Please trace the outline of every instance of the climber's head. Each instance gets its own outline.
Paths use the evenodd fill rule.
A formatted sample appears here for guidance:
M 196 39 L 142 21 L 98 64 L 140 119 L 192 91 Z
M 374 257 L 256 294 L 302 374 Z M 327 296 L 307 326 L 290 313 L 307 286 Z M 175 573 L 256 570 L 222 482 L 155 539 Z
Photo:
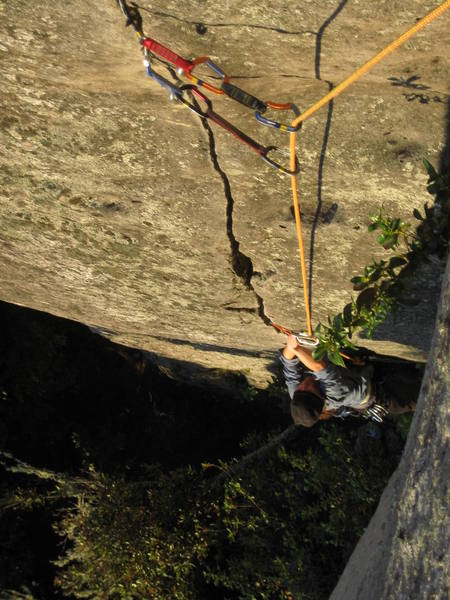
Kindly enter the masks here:
M 306 377 L 297 388 L 293 396 L 291 404 L 291 415 L 295 424 L 302 425 L 306 427 L 311 427 L 318 421 L 324 407 L 324 401 L 320 396 L 320 390 L 317 381 L 312 377 Z

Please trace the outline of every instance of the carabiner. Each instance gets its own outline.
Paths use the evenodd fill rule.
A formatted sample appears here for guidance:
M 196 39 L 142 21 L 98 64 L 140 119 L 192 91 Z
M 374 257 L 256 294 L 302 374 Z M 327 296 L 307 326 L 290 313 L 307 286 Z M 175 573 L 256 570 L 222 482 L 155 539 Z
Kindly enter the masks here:
M 301 127 L 302 123 L 295 127 L 263 117 L 260 111 L 256 110 L 255 115 L 257 121 L 267 126 L 279 129 L 284 132 L 294 132 L 298 131 Z M 292 110 L 296 118 L 300 115 L 300 111 L 296 105 L 292 103 L 280 105 L 268 101 L 267 105 L 272 108 L 276 110 Z
M 267 156 L 268 152 L 272 150 L 278 149 L 274 146 L 270 146 L 265 149 L 265 153 L 261 155 L 262 159 L 268 164 L 276 169 L 281 173 L 290 176 L 294 176 L 299 173 L 300 167 L 297 157 L 295 157 L 295 167 L 293 171 L 287 168 L 282 166 Z
M 249 136 L 237 128 L 214 111 L 212 107 L 212 103 L 199 89 L 194 86 L 182 86 L 179 90 L 190 88 L 195 96 L 205 103 L 207 107 L 205 111 L 201 111 L 204 118 L 208 118 L 230 133 L 240 141 L 248 146 L 259 155 L 268 164 L 275 168 L 280 172 L 292 176 L 298 173 L 299 167 L 298 161 L 296 159 L 296 167 L 295 171 L 291 171 L 283 167 L 267 156 L 270 151 L 277 148 L 273 146 L 265 147 L 254 140 Z
M 141 41 L 142 46 L 151 52 L 160 56 L 165 59 L 179 68 L 183 70 L 187 70 L 192 69 L 192 63 L 178 55 L 168 48 L 164 46 L 155 40 L 148 37 L 144 37 Z
M 194 86 L 184 86 L 181 88 L 176 85 L 157 73 L 151 68 L 149 59 L 145 59 L 144 64 L 146 68 L 147 75 L 153 79 L 162 87 L 170 92 L 170 100 L 175 99 L 177 100 L 201 118 L 206 118 L 206 115 L 197 107 L 184 98 L 183 95 L 184 91 L 193 87 Z
M 317 347 L 319 344 L 319 339 L 315 336 L 310 336 L 306 333 L 305 332 L 301 332 L 295 335 L 298 342 L 301 346 L 308 347 Z
M 224 93 L 221 89 L 201 80 L 193 75 L 192 72 L 195 67 L 200 64 L 205 64 L 216 72 L 211 62 L 208 57 L 200 57 L 196 58 L 191 61 L 182 57 L 150 37 L 146 37 L 141 39 L 142 46 L 152 53 L 161 57 L 177 67 L 181 73 L 182 73 L 196 84 L 204 87 L 210 91 L 219 95 Z
M 209 57 L 204 56 L 202 57 L 194 58 L 191 62 L 191 67 L 189 71 L 187 70 L 184 71 L 184 75 L 189 79 L 196 85 L 203 87 L 209 91 L 218 95 L 223 95 L 224 91 L 220 88 L 216 87 L 209 83 L 200 79 L 193 74 L 194 67 L 200 64 L 203 64 L 222 77 L 222 73 L 226 78 L 226 76 L 220 68 L 211 61 Z

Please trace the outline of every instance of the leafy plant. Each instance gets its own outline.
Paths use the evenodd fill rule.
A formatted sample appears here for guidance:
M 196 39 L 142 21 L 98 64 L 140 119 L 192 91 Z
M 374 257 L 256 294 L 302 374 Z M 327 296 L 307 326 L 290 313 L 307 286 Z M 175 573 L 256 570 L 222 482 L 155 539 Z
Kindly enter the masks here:
M 378 232 L 377 241 L 384 249 L 396 253 L 389 258 L 373 262 L 365 267 L 362 274 L 352 277 L 353 290 L 360 293 L 344 307 L 343 311 L 332 318 L 328 317 L 328 326 L 319 323 L 315 331 L 320 343 L 313 353 L 314 359 L 319 359 L 326 355 L 331 362 L 337 365 L 345 366 L 342 356 L 342 351 L 347 348 L 354 348 L 350 340 L 355 330 L 364 331 L 367 337 L 371 337 L 375 328 L 384 321 L 389 313 L 395 311 L 399 304 L 413 304 L 417 302 L 407 296 L 407 282 L 421 261 L 431 261 L 440 264 L 447 253 L 450 235 L 450 209 L 449 204 L 450 182 L 450 168 L 449 164 L 439 174 L 428 160 L 424 158 L 424 164 L 428 174 L 427 191 L 435 197 L 435 203 L 431 208 L 425 202 L 423 217 L 419 210 L 414 209 L 413 214 L 420 223 L 413 232 L 411 226 L 400 219 L 385 216 L 381 207 L 377 214 L 371 216 L 368 232 Z
M 387 479 L 395 464 L 391 457 L 369 465 L 361 463 L 353 452 L 354 436 L 331 424 L 321 430 L 319 438 L 311 436 L 305 450 L 303 437 L 286 446 L 280 445 L 262 460 L 251 463 L 238 475 L 233 475 L 234 461 L 206 464 L 201 471 L 188 467 L 164 473 L 156 466 L 149 469 L 147 482 L 128 482 L 121 478 L 101 475 L 91 471 L 91 481 L 74 505 L 64 510 L 57 530 L 66 539 L 65 553 L 58 561 L 57 585 L 62 592 L 75 598 L 160 599 L 215 598 L 212 587 L 218 588 L 217 597 L 238 597 L 244 600 L 260 600 L 295 597 L 305 600 L 322 600 L 328 597 L 347 559 L 368 521 Z M 216 466 L 225 477 L 219 486 L 214 484 Z M 260 435 L 259 446 L 266 441 Z
M 319 339 L 319 345 L 313 352 L 313 359 L 320 360 L 326 354 L 333 363 L 342 366 L 346 366 L 340 352 L 343 347 L 356 348 L 349 340 L 349 328 L 344 314 L 338 314 L 332 319 L 328 317 L 328 327 L 320 323 L 315 332 Z
M 386 249 L 395 249 L 399 242 L 399 238 L 406 235 L 410 227 L 410 225 L 402 221 L 398 218 L 388 218 L 383 216 L 382 212 L 382 208 L 380 208 L 377 215 L 371 215 L 371 223 L 368 227 L 368 231 L 372 232 L 376 230 L 381 230 L 376 241 Z

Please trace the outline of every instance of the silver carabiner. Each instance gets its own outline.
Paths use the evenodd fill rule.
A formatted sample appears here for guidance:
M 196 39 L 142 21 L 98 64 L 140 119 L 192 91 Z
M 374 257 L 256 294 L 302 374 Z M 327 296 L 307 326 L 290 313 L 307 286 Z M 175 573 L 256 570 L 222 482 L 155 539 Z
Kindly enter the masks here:
M 310 336 L 305 332 L 301 332 L 297 334 L 295 334 L 297 340 L 299 344 L 300 345 L 304 347 L 317 347 L 319 344 L 319 339 L 315 336 Z

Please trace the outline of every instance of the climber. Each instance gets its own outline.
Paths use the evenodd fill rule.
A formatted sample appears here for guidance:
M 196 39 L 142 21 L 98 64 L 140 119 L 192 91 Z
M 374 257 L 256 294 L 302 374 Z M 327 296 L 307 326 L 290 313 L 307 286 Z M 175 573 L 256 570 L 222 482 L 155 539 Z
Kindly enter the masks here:
M 382 420 L 383 416 L 389 412 L 398 414 L 415 410 L 416 394 L 412 394 L 411 399 L 407 401 L 400 399 L 389 386 L 385 389 L 373 382 L 374 369 L 372 365 L 344 368 L 333 364 L 325 359 L 315 360 L 312 356 L 312 351 L 299 343 L 297 336 L 290 334 L 280 357 L 283 368 L 283 373 L 291 400 L 291 416 L 296 424 L 310 427 L 318 421 L 335 416 L 340 417 L 349 414 L 363 414 L 368 415 L 373 414 L 376 420 Z M 376 418 L 377 411 L 381 418 Z

